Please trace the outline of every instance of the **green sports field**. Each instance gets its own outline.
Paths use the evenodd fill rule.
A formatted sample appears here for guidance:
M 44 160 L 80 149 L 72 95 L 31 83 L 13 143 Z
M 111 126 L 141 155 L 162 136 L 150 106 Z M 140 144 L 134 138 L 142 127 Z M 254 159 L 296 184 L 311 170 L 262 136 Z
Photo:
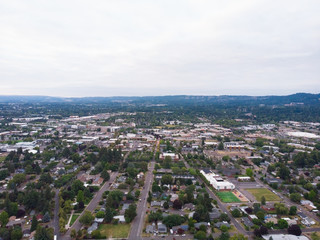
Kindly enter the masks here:
M 242 202 L 231 192 L 218 192 L 216 193 L 219 198 L 220 198 L 222 202 L 228 203 L 237 202 Z
M 261 197 L 264 196 L 267 202 L 268 201 L 280 201 L 280 198 L 275 194 L 269 190 L 265 188 L 250 188 L 245 190 L 247 191 L 253 195 L 256 199 L 257 201 L 261 201 Z

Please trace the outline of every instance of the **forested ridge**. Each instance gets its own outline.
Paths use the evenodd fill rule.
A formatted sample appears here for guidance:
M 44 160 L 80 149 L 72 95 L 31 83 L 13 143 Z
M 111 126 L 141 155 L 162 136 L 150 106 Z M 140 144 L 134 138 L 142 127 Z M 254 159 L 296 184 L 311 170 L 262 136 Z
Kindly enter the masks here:
M 46 115 L 57 118 L 67 117 L 71 115 L 83 116 L 101 113 L 111 112 L 135 112 L 142 113 L 138 117 L 157 122 L 174 120 L 179 119 L 186 121 L 195 117 L 204 117 L 217 122 L 221 120 L 230 119 L 230 120 L 239 118 L 253 120 L 259 122 L 276 122 L 285 120 L 304 121 L 320 121 L 320 94 L 313 94 L 300 93 L 286 96 L 260 96 L 256 97 L 250 96 L 168 96 L 142 97 L 109 97 L 63 98 L 32 96 L 0 96 L 0 103 L 1 117 L 7 118 Z

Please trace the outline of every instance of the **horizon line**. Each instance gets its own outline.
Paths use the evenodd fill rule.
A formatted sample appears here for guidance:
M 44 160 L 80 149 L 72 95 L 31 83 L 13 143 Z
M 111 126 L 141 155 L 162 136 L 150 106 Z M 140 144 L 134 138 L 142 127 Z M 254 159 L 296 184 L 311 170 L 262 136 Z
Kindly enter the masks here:
M 303 94 L 316 95 L 320 94 L 320 92 L 316 93 L 304 92 L 294 92 L 294 93 L 279 95 L 275 94 L 257 95 L 236 94 L 227 94 L 215 95 L 195 94 L 178 94 L 158 95 L 126 95 L 120 96 L 122 95 L 106 96 L 79 96 L 75 97 L 71 96 L 64 96 L 44 95 L 40 95 L 34 94 L 30 95 L 20 94 L 22 95 L 16 94 L 11 94 L 13 95 L 7 94 L 0 94 L 0 97 L 41 97 L 62 98 L 74 98 L 78 99 L 83 98 L 112 98 L 123 97 L 128 98 L 135 97 L 139 98 L 148 97 L 161 97 L 184 96 L 205 97 L 214 97 L 231 96 L 235 96 L 239 97 L 240 96 L 253 97 L 257 97 L 278 96 L 288 96 L 298 94 Z

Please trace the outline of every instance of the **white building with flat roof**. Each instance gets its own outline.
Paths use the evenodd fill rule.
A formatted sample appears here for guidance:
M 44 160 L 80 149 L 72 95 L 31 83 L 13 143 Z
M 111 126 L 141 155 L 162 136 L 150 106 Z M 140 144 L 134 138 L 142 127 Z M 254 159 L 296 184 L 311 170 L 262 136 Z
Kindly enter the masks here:
M 216 190 L 221 191 L 228 191 L 233 190 L 235 189 L 235 185 L 223 179 L 223 178 L 209 170 L 210 171 L 206 171 L 202 170 L 200 172 L 209 182 Z
M 305 236 L 298 236 L 287 234 L 272 234 L 268 235 L 263 235 L 262 237 L 267 240 L 271 239 L 270 238 L 274 240 L 308 240 L 310 239 Z

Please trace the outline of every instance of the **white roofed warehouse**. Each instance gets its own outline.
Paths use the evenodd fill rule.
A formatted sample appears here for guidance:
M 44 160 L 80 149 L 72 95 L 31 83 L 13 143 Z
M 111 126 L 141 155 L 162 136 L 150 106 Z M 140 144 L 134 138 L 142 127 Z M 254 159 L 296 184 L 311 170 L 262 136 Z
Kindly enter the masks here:
M 230 191 L 235 189 L 235 185 L 225 180 L 221 177 L 218 175 L 217 175 L 210 170 L 201 170 L 200 172 L 207 180 L 213 187 L 214 188 L 218 191 Z

